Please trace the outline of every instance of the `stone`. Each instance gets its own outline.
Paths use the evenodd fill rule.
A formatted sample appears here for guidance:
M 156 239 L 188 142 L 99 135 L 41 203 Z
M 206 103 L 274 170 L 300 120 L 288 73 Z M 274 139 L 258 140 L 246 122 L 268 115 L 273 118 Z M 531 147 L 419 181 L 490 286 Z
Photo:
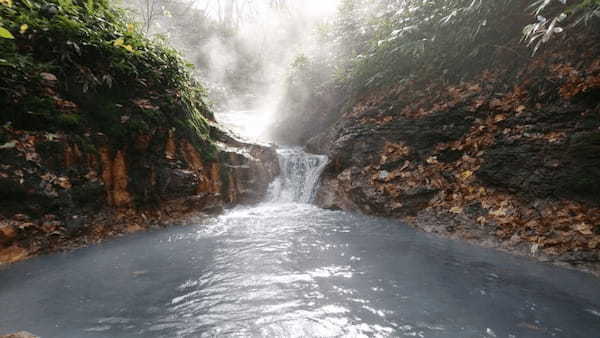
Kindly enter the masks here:
M 14 239 L 17 235 L 17 230 L 13 225 L 6 223 L 0 223 L 0 243 L 10 241 Z
M 25 249 L 15 245 L 0 250 L 0 263 L 12 263 L 23 260 L 29 256 L 29 252 Z
M 5 335 L 0 336 L 0 338 L 41 338 L 30 333 L 25 331 L 21 331 L 16 333 Z
M 143 227 L 138 224 L 131 224 L 127 226 L 125 230 L 128 233 L 134 233 L 139 232 L 145 230 Z

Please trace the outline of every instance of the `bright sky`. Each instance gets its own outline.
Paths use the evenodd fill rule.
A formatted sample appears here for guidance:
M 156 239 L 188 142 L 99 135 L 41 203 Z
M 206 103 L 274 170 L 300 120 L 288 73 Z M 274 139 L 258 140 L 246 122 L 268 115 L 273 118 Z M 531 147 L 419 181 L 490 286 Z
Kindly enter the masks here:
M 301 5 L 296 5 L 306 9 L 306 13 L 312 16 L 318 17 L 319 16 L 325 16 L 334 14 L 337 6 L 340 0 L 294 0 L 297 2 L 301 3 Z
M 290 4 L 295 8 L 303 11 L 307 15 L 311 17 L 321 17 L 335 14 L 336 9 L 339 2 L 339 0 L 290 0 Z M 197 7 L 202 8 L 206 6 L 207 1 L 216 1 L 214 0 L 194 0 Z M 257 3 L 261 5 L 267 6 L 269 0 L 258 0 Z M 209 5 L 212 9 L 216 8 L 216 2 Z

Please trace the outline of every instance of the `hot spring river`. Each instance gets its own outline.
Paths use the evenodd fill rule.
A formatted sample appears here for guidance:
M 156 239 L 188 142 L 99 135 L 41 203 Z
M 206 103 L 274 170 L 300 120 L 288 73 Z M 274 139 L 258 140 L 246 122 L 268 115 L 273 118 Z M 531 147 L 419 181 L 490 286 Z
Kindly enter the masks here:
M 306 203 L 310 198 L 312 186 L 325 159 L 288 149 L 280 154 L 284 171 L 281 179 L 273 185 L 270 201 L 254 207 L 238 208 L 210 221 L 197 221 L 194 225 L 134 235 L 70 253 L 35 258 L 0 271 L 0 334 L 23 329 L 44 337 L 323 337 L 587 337 L 600 337 L 600 281 L 585 274 L 536 263 L 525 259 L 419 233 L 399 222 L 343 212 L 321 210 Z

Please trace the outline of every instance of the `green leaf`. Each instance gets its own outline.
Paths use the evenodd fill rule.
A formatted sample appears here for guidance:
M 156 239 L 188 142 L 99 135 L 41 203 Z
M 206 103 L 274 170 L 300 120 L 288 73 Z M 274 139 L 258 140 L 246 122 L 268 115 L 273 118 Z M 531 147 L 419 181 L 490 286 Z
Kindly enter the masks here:
M 6 29 L 2 27 L 0 27 L 0 38 L 10 39 L 14 39 L 14 36 Z
M 11 67 L 15 67 L 15 65 L 11 63 L 4 59 L 0 59 L 0 67 L 3 67 L 7 66 Z
M 93 14 L 94 10 L 94 0 L 87 0 L 86 6 L 85 4 L 87 10 L 89 14 Z

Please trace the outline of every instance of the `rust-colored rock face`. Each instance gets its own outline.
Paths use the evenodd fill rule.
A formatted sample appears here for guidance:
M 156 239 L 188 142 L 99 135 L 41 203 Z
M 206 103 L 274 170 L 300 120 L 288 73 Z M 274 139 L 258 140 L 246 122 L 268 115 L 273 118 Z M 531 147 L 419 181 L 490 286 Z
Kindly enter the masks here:
M 99 151 L 100 161 L 102 169 L 101 177 L 103 182 L 106 189 L 106 193 L 108 205 L 114 205 L 114 201 L 112 192 L 113 182 L 112 159 L 111 153 L 110 149 L 106 146 L 102 146 Z
M 112 185 L 111 189 L 112 199 L 113 205 L 120 208 L 129 206 L 132 201 L 132 198 L 127 189 L 129 177 L 127 171 L 127 166 L 125 156 L 120 149 L 116 154 L 114 159 L 112 162 L 112 166 L 111 170 L 112 174 Z
M 64 166 L 67 168 L 71 167 L 79 163 L 82 159 L 82 154 L 79 148 L 76 144 L 66 144 L 65 146 L 64 159 Z
M 120 233 L 141 231 L 156 222 L 162 222 L 188 214 L 201 212 L 213 214 L 222 210 L 225 204 L 258 202 L 266 193 L 268 185 L 277 174 L 278 166 L 274 150 L 267 147 L 238 143 L 206 156 L 187 139 L 171 131 L 157 131 L 151 134 L 134 136 L 131 144 L 117 146 L 110 144 L 103 134 L 86 137 L 85 147 L 80 144 L 81 137 L 62 135 L 48 137 L 42 132 L 28 132 L 7 128 L 8 135 L 16 140 L 0 151 L 4 163 L 0 169 L 0 264 L 24 259 L 35 254 L 73 246 L 78 246 Z M 259 154 L 260 158 L 250 155 Z
M 201 156 L 194 146 L 187 140 L 184 140 L 180 143 L 182 144 L 181 149 L 182 147 L 183 156 L 186 161 L 190 167 L 196 172 L 200 173 L 204 172 L 204 165 Z

